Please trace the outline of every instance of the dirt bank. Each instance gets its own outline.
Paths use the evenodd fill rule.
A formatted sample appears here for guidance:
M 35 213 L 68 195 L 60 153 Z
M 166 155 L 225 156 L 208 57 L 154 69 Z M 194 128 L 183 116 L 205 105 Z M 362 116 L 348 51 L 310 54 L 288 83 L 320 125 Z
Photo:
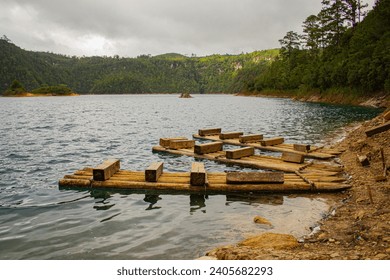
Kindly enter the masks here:
M 339 195 L 339 200 L 330 212 L 327 218 L 319 222 L 319 225 L 311 235 L 300 238 L 296 246 L 262 246 L 262 242 L 271 243 L 273 236 L 268 235 L 269 240 L 262 238 L 252 238 L 250 243 L 244 241 L 237 244 L 214 249 L 206 255 L 219 259 L 342 259 L 352 260 L 357 259 L 390 259 L 390 203 L 389 199 L 390 187 L 390 130 L 367 137 L 365 131 L 370 128 L 384 123 L 383 114 L 370 121 L 366 122 L 348 134 L 345 139 L 335 145 L 337 149 L 346 150 L 340 157 L 341 162 L 351 177 L 352 189 Z M 380 148 L 384 151 L 386 166 L 386 181 L 377 181 L 376 177 L 383 174 L 383 165 Z M 363 167 L 357 159 L 357 154 L 367 156 L 370 165 Z M 255 243 L 253 240 L 263 240 Z M 286 236 L 287 241 L 292 237 Z M 278 236 L 278 241 L 283 237 Z

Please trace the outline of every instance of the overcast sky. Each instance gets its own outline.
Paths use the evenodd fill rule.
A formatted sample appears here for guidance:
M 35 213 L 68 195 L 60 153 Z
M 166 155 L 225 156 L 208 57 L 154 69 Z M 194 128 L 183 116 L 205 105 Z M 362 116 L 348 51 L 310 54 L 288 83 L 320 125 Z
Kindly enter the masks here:
M 321 0 L 0 0 L 0 36 L 5 35 L 17 45 L 27 50 L 46 51 L 70 55 L 84 56 L 100 55 L 133 57 L 143 54 L 155 55 L 164 53 L 175 52 L 188 55 L 195 54 L 199 56 L 214 54 L 235 54 L 279 47 L 278 41 L 290 30 L 301 32 L 301 25 L 307 16 L 318 13 L 321 8 Z M 365 2 L 372 4 L 375 0 L 369 0 Z

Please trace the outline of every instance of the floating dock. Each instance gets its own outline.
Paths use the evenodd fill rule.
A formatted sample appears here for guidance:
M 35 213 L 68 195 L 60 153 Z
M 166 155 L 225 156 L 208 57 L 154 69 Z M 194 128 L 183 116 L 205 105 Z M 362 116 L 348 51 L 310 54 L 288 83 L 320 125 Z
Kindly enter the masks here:
M 87 167 L 77 171 L 70 175 L 65 175 L 63 179 L 59 180 L 59 188 L 112 189 L 172 191 L 176 191 L 194 193 L 221 193 L 242 192 L 246 193 L 250 192 L 283 193 L 308 192 L 327 192 L 344 190 L 350 187 L 343 176 L 336 172 L 322 171 L 324 172 L 316 172 L 312 171 L 308 168 L 291 174 L 286 174 L 283 172 L 238 172 L 218 173 L 206 172 L 203 163 L 193 162 L 189 172 L 163 172 L 163 163 L 152 163 L 145 171 L 135 171 L 121 170 L 119 159 L 108 160 L 94 168 Z
M 337 172 L 343 172 L 343 167 L 338 165 L 322 164 L 305 161 L 302 154 L 291 152 L 283 152 L 281 158 L 262 155 L 255 155 L 254 147 L 247 147 L 231 150 L 223 151 L 223 142 L 213 142 L 202 144 L 195 144 L 194 140 L 183 139 L 185 137 L 177 137 L 175 138 L 160 138 L 160 146 L 155 146 L 152 148 L 154 152 L 160 152 L 188 156 L 201 159 L 205 159 L 227 164 L 231 164 L 259 169 L 274 170 L 292 173 L 306 169 L 311 171 L 324 172 L 328 172 L 332 173 Z
M 198 139 L 222 142 L 222 143 L 231 145 L 247 147 L 253 147 L 260 150 L 275 152 L 293 152 L 302 155 L 307 158 L 322 159 L 330 159 L 341 153 L 340 151 L 326 148 L 303 144 L 294 144 L 284 143 L 284 137 L 264 138 L 262 134 L 252 134 L 246 135 L 242 132 L 222 132 L 222 128 L 208 128 L 206 129 L 199 129 L 198 134 L 194 134 L 192 138 Z

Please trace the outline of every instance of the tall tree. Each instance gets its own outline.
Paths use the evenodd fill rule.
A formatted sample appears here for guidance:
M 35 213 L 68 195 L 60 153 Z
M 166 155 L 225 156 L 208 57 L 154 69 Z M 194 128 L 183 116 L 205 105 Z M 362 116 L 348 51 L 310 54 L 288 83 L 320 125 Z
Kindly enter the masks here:
M 304 34 L 302 37 L 305 43 L 306 47 L 314 51 L 315 51 L 322 47 L 321 43 L 323 35 L 321 24 L 319 17 L 315 15 L 309 15 L 311 16 L 307 17 L 303 24 L 303 30 Z

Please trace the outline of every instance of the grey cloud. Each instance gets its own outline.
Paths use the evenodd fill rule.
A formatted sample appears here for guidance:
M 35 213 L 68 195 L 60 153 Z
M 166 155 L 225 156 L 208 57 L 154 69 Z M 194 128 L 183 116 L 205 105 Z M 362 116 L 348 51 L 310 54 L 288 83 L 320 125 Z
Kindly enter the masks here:
M 292 30 L 300 31 L 302 23 L 307 16 L 318 12 L 321 6 L 320 0 L 174 0 L 66 0 L 33 0 L 0 0 L 0 32 L 7 35 L 17 44 L 26 49 L 49 51 L 74 55 L 111 55 L 134 56 L 145 53 L 156 54 L 168 52 L 177 52 L 187 54 L 195 53 L 201 55 L 216 53 L 235 53 L 278 47 L 278 39 L 282 38 L 287 31 Z M 19 15 L 14 16 L 15 11 L 19 11 Z

